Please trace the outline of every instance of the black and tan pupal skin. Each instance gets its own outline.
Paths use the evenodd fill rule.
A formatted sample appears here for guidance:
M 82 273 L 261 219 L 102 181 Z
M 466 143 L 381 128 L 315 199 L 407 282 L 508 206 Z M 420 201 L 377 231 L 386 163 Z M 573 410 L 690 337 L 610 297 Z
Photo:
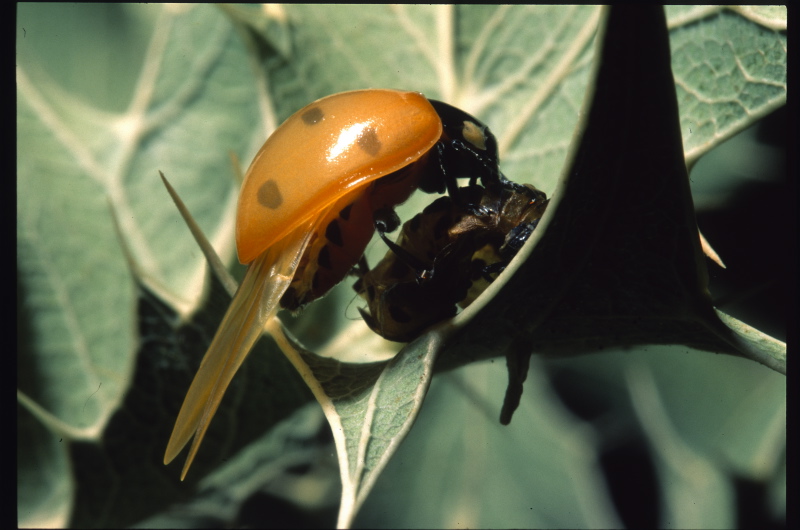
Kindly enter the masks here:
M 457 314 L 458 306 L 466 307 L 511 260 L 530 235 L 544 212 L 547 202 L 545 194 L 530 185 L 499 189 L 496 193 L 478 185 L 460 188 L 458 201 L 446 195 L 434 201 L 422 212 L 404 224 L 395 245 L 374 268 L 370 269 L 363 258 L 354 273 L 359 277 L 353 288 L 367 301 L 368 310 L 359 310 L 371 329 L 386 339 L 401 342 L 411 341 L 427 328 Z

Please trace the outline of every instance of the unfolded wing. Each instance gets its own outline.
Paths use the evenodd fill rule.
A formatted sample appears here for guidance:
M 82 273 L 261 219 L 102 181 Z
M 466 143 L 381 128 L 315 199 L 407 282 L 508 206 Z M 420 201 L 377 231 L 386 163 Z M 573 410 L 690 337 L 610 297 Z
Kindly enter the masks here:
M 247 272 L 226 313 L 188 391 L 169 440 L 164 459 L 165 465 L 172 461 L 194 435 L 193 441 L 181 476 L 183 480 L 227 388 L 236 372 L 262 333 L 265 323 L 277 313 L 281 297 L 291 282 L 301 257 L 316 227 L 319 216 L 296 229 L 288 236 L 277 242 L 249 265 Z

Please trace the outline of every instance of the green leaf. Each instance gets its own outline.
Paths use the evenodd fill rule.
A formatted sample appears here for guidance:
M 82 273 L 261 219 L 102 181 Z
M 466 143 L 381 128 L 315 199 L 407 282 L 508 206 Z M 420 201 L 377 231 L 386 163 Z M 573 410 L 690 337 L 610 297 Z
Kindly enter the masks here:
M 195 309 L 203 291 L 204 263 L 186 257 L 199 255 L 161 185 L 157 168 L 174 175 L 207 233 L 214 234 L 223 254 L 232 255 L 230 224 L 236 196 L 225 151 L 248 147 L 259 124 L 251 119 L 258 98 L 243 47 L 227 21 L 212 10 L 149 6 L 108 6 L 97 9 L 26 5 L 20 9 L 18 88 L 18 268 L 20 276 L 20 312 L 22 319 L 19 401 L 44 425 L 51 440 L 99 442 L 132 382 L 140 337 L 137 328 L 136 286 L 132 271 L 184 316 Z M 66 469 L 41 450 L 20 461 L 27 464 L 20 474 L 36 468 Z M 24 504 L 44 505 L 53 493 L 44 488 L 25 496 Z M 67 48 L 87 63 L 56 58 Z M 114 60 L 97 55 L 98 42 L 112 42 L 106 50 Z M 63 34 L 62 27 L 73 28 L 64 39 L 50 40 L 48 36 Z M 119 46 L 117 38 L 122 36 L 138 53 Z M 58 492 L 75 497 L 70 481 Z M 86 83 L 88 76 L 109 81 L 107 85 Z M 250 82 L 231 84 L 227 80 L 238 77 Z M 86 506 L 97 517 L 106 511 Z M 241 114 L 221 110 L 229 105 Z M 117 79 L 128 80 L 123 91 Z M 72 504 L 68 496 L 59 502 Z
M 356 526 L 361 528 L 416 527 L 439 527 L 444 528 L 504 526 L 526 528 L 567 527 L 617 527 L 621 524 L 603 484 L 603 477 L 596 458 L 596 435 L 590 427 L 567 413 L 550 386 L 545 369 L 537 359 L 533 359 L 523 403 L 510 426 L 502 426 L 497 422 L 499 389 L 503 388 L 505 376 L 497 363 L 477 363 L 434 379 L 424 407 L 414 429 L 387 468 L 356 521 Z M 394 505 L 415 508 L 394 510 L 387 516 L 385 507 Z
M 686 161 L 691 169 L 697 159 L 724 140 L 745 129 L 755 120 L 768 114 L 786 103 L 786 7 L 777 6 L 767 11 L 761 11 L 757 8 L 741 8 L 676 6 L 667 9 L 672 53 L 672 66 L 681 114 L 681 132 L 683 136 Z
M 420 409 L 436 355 L 438 371 L 505 353 L 520 328 L 535 332 L 528 346 L 559 355 L 654 342 L 683 342 L 702 349 L 735 352 L 778 366 L 786 361 L 783 344 L 712 309 L 698 273 L 704 266 L 696 245 L 681 240 L 694 224 L 688 194 L 648 193 L 644 181 L 620 195 L 624 180 L 583 185 L 573 174 L 560 185 L 592 69 L 599 8 L 548 6 L 224 6 L 49 6 L 21 4 L 17 23 L 18 391 L 18 505 L 20 526 L 123 526 L 149 518 L 182 500 L 194 515 L 219 504 L 225 485 L 204 498 L 201 476 L 216 469 L 238 493 L 231 505 L 245 506 L 254 468 L 234 463 L 239 450 L 251 441 L 250 452 L 270 443 L 260 436 L 311 398 L 272 342 L 263 340 L 234 381 L 185 484 L 159 462 L 182 397 L 228 301 L 218 283 L 208 288 L 203 257 L 161 185 L 158 169 L 169 178 L 225 263 L 233 261 L 233 223 L 237 184 L 228 153 L 246 164 L 272 129 L 295 110 L 326 94 L 368 86 L 413 89 L 462 107 L 488 123 L 500 141 L 503 171 L 514 181 L 532 183 L 558 199 L 537 232 L 541 235 L 509 272 L 458 318 L 416 341 L 391 362 L 362 368 L 302 356 L 335 401 L 333 412 L 343 426 L 347 520 L 363 505 L 363 523 L 376 524 L 376 514 L 408 514 L 408 525 L 619 526 L 599 465 L 607 430 L 575 420 L 548 386 L 563 367 L 587 378 L 606 370 L 616 377 L 591 379 L 586 387 L 614 397 L 614 418 L 646 431 L 664 491 L 664 521 L 674 520 L 698 485 L 678 479 L 643 418 L 628 410 L 627 357 L 647 362 L 657 390 L 629 392 L 664 400 L 660 420 L 708 471 L 720 491 L 703 514 L 684 512 L 689 526 L 730 524 L 735 502 L 728 470 L 770 484 L 774 514 L 785 512 L 785 490 L 782 377 L 751 362 L 684 349 L 655 363 L 650 346 L 630 353 L 535 361 L 512 426 L 496 425 L 505 371 L 498 365 L 456 373 L 474 400 L 475 381 L 486 380 L 479 415 L 461 396 L 439 403 L 437 386 Z M 674 122 L 689 164 L 786 102 L 786 8 L 668 8 L 667 12 L 680 116 Z M 345 283 L 287 324 L 311 350 L 362 359 L 389 357 L 398 349 L 374 337 L 357 318 L 351 287 Z M 603 128 L 607 139 L 647 137 L 674 143 L 673 130 L 651 132 L 660 113 L 642 105 L 626 130 Z M 631 204 L 677 222 L 673 232 L 649 231 L 631 218 Z M 410 440 L 419 450 L 392 455 L 419 411 L 423 411 Z M 433 199 L 420 194 L 400 209 L 405 219 Z M 349 396 L 335 391 L 342 369 L 359 390 Z M 643 318 L 650 310 L 683 316 L 688 306 L 695 320 Z M 271 491 L 293 491 L 285 472 L 265 486 Z M 659 297 L 638 288 L 657 271 Z M 639 168 L 658 166 L 644 155 L 624 161 Z M 284 494 L 307 511 L 320 510 L 300 495 Z M 720 420 L 714 436 L 700 436 L 711 417 Z M 649 246 L 635 243 L 644 230 L 660 243 Z M 463 444 L 470 452 L 435 450 L 448 444 Z M 374 244 L 369 257 L 375 262 L 386 250 Z M 557 227 L 564 218 L 575 222 L 572 233 Z M 486 482 L 474 473 L 480 468 L 495 471 Z M 242 518 L 231 508 L 220 525 Z M 587 166 L 603 174 L 613 163 Z M 561 267 L 553 274 L 553 260 L 563 251 Z M 611 118 L 623 120 L 622 107 L 613 107 Z M 504 499 L 513 499 L 518 511 L 504 509 Z M 677 197 L 682 212 L 663 204 Z M 394 472 L 397 466 L 410 471 L 401 481 Z M 453 494 L 439 503 L 434 492 Z M 576 194 L 556 190 L 576 185 Z M 674 248 L 683 261 L 671 263 Z
M 59 527 L 64 525 L 68 518 L 75 498 L 74 487 L 70 478 L 70 463 L 67 445 L 62 438 L 55 436 L 39 421 L 24 408 L 18 405 L 17 410 L 17 445 L 19 449 L 17 458 L 18 523 L 20 527 Z
M 431 333 L 406 347 L 390 361 L 365 364 L 348 364 L 325 358 L 303 351 L 297 343 L 282 345 L 282 349 L 309 385 L 322 406 L 334 434 L 342 480 L 342 495 L 337 526 L 348 528 L 374 486 L 375 482 L 410 430 L 418 414 L 432 377 L 435 355 L 441 348 L 442 336 Z M 268 326 L 268 330 L 279 343 L 291 340 L 276 326 Z
M 331 446 L 319 443 L 330 429 L 317 403 L 310 403 L 291 417 L 273 426 L 271 430 L 240 451 L 197 484 L 196 492 L 191 497 L 173 505 L 167 510 L 138 523 L 135 528 L 174 528 L 202 526 L 211 527 L 222 526 L 239 518 L 239 512 L 247 509 L 247 505 L 266 492 L 280 499 L 294 500 L 296 490 L 305 492 L 305 502 L 311 509 L 317 501 L 335 501 L 338 495 L 339 478 L 335 471 L 336 460 L 325 456 L 333 453 Z M 298 467 L 311 469 L 301 475 L 294 472 Z M 318 527 L 329 523 L 325 518 L 320 518 Z

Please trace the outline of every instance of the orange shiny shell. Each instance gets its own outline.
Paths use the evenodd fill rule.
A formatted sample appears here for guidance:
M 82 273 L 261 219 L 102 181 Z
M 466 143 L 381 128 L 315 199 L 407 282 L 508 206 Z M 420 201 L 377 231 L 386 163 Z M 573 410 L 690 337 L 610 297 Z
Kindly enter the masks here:
M 236 239 L 239 262 L 247 264 L 318 212 L 355 188 L 405 167 L 419 159 L 433 147 L 442 135 L 441 119 L 428 100 L 421 93 L 372 89 L 340 93 L 320 99 L 292 115 L 270 136 L 255 157 L 245 177 L 239 199 L 236 228 Z

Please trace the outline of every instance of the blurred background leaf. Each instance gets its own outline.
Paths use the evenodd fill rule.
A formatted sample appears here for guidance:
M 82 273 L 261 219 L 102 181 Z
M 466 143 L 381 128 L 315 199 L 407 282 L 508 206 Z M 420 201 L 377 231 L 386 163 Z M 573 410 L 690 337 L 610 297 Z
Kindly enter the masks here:
M 179 469 L 159 463 L 179 405 L 228 299 L 206 276 L 204 260 L 162 187 L 157 170 L 165 172 L 225 261 L 233 262 L 233 219 L 237 186 L 229 152 L 246 165 L 271 130 L 294 111 L 320 96 L 349 89 L 381 86 L 418 90 L 471 111 L 492 127 L 500 142 L 503 171 L 514 181 L 533 183 L 551 195 L 559 176 L 583 99 L 599 10 L 591 7 L 462 6 L 314 6 L 256 7 L 19 4 L 17 14 L 18 517 L 20 526 L 232 525 L 333 525 L 337 496 L 330 438 L 320 417 L 298 426 L 286 417 L 312 398 L 270 341 L 263 341 L 231 388 L 186 484 L 178 482 Z M 753 362 L 673 348 L 655 347 L 569 359 L 533 361 L 521 407 L 508 428 L 496 423 L 506 374 L 501 362 L 469 366 L 436 379 L 417 425 L 382 477 L 356 522 L 360 526 L 702 526 L 785 525 L 785 378 Z M 785 114 L 773 113 L 786 99 L 786 9 L 668 8 L 683 136 L 689 163 L 699 225 L 728 265 L 726 270 L 710 267 L 712 296 L 723 310 L 784 341 L 791 264 L 785 241 L 794 241 L 794 207 L 785 177 Z M 290 323 L 311 349 L 337 349 L 332 338 L 360 355 L 397 350 L 369 334 L 357 319 L 351 287 L 345 283 Z M 417 196 L 400 210 L 401 218 L 421 209 L 432 198 Z M 704 500 L 694 512 L 686 501 Z M 373 260 L 385 251 L 373 244 Z

